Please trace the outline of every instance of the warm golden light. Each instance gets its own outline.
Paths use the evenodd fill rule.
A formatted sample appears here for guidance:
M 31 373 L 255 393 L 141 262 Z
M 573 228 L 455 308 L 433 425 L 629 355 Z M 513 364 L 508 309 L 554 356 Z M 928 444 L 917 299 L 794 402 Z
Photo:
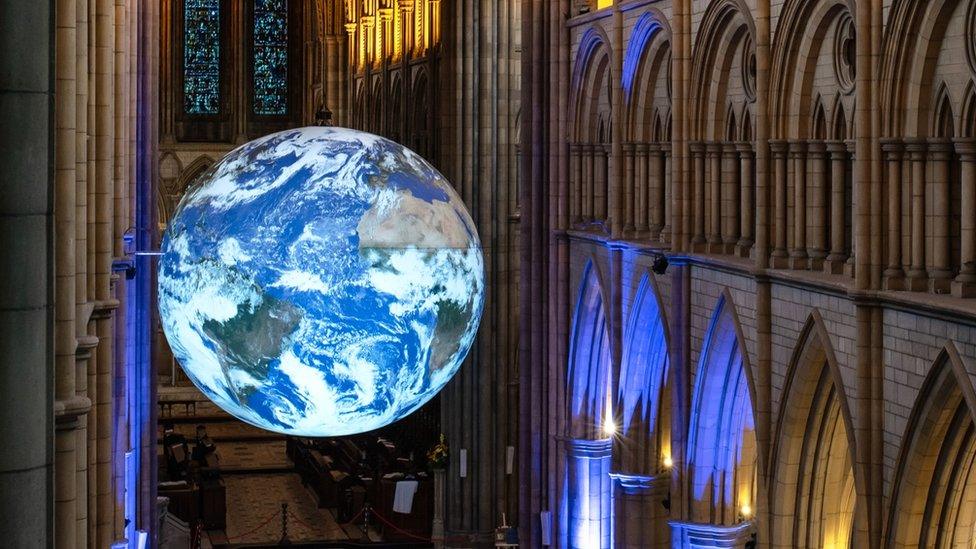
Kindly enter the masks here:
M 751 507 L 748 503 L 743 503 L 740 509 L 740 513 L 743 518 L 747 519 L 751 518 L 753 511 Z
M 670 455 L 666 455 L 663 460 L 663 464 L 665 468 L 670 469 L 673 467 L 673 460 L 671 456 Z
M 385 61 L 396 63 L 408 58 L 422 57 L 440 41 L 440 0 L 403 0 L 390 4 L 378 4 L 373 0 L 364 0 L 347 4 L 347 23 L 346 28 L 351 38 L 357 45 L 351 59 L 360 71 L 381 65 Z
M 613 0 L 597 0 L 597 9 L 601 9 L 609 7 L 613 5 Z

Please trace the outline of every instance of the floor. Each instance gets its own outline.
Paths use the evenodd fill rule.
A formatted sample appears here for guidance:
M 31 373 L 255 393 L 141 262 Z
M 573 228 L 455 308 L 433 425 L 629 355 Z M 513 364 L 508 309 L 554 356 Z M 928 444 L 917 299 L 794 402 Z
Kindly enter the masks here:
M 302 486 L 300 477 L 292 471 L 292 465 L 285 452 L 286 442 L 284 437 L 240 422 L 223 412 L 194 389 L 186 387 L 169 389 L 161 387 L 160 393 L 169 393 L 182 400 L 200 400 L 188 408 L 181 404 L 173 406 L 172 415 L 160 418 L 161 422 L 172 420 L 174 429 L 191 440 L 195 438 L 197 425 L 202 424 L 217 447 L 223 479 L 226 488 L 227 526 L 225 531 L 210 531 L 203 545 L 231 543 L 237 544 L 275 542 L 282 538 L 282 504 L 287 504 L 287 535 L 291 542 L 319 540 L 359 540 L 364 537 L 358 526 L 337 524 L 332 511 L 318 508 L 312 493 Z M 376 534 L 370 531 L 370 537 L 375 538 Z
M 226 534 L 228 541 L 237 543 L 272 542 L 282 539 L 282 504 L 287 504 L 288 515 L 287 528 L 288 538 L 292 541 L 349 539 L 347 532 L 337 524 L 331 512 L 318 508 L 309 492 L 302 486 L 298 475 L 292 473 L 276 474 L 243 474 L 225 475 L 224 479 L 227 491 L 227 524 Z

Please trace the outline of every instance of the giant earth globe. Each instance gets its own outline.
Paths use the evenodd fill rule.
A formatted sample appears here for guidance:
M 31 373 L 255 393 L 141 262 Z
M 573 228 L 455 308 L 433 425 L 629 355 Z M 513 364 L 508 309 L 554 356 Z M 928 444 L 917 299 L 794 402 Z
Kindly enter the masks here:
M 241 420 L 271 431 L 302 436 L 338 436 L 372 431 L 405 417 L 435 396 L 458 370 L 475 337 L 484 303 L 484 268 L 479 239 L 469 213 L 445 178 L 419 155 L 387 139 L 342 127 L 309 127 L 272 134 L 241 146 L 220 160 L 187 191 L 165 231 L 158 273 L 158 303 L 162 325 L 173 353 L 190 379 L 215 403 Z

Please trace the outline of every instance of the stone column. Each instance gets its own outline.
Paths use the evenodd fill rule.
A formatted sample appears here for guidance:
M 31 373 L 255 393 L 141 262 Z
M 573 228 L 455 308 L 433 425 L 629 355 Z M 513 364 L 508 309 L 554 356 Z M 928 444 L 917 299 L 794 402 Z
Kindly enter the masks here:
M 622 143 L 623 176 L 624 178 L 622 186 L 624 190 L 623 211 L 622 227 L 625 235 L 629 236 L 633 235 L 634 227 L 635 209 L 642 207 L 635 205 L 637 180 L 636 179 L 635 159 L 636 155 L 636 147 L 634 143 Z
M 362 57 L 361 49 L 361 40 L 358 40 L 358 24 L 354 22 L 348 22 L 343 26 L 347 34 L 348 56 L 348 66 L 350 74 L 354 74 L 359 70 Z M 351 89 L 346 92 L 351 104 L 355 100 L 355 91 Z M 349 87 L 353 85 L 353 78 L 348 78 Z M 350 124 L 354 115 L 350 108 Z
M 360 27 L 362 31 L 363 40 L 361 42 L 363 49 L 362 54 L 365 56 L 360 58 L 364 63 L 364 68 L 367 70 L 374 66 L 374 61 L 380 58 L 375 50 L 376 46 L 375 33 L 375 22 L 373 16 L 363 16 L 360 21 Z M 367 98 L 369 95 L 369 87 L 367 87 Z
M 694 192 L 693 196 L 694 202 L 694 207 L 693 211 L 694 217 L 692 245 L 693 250 L 699 250 L 706 241 L 705 238 L 705 152 L 703 143 L 699 142 L 691 142 L 689 145 L 692 158 Z
M 661 176 L 661 194 L 664 198 L 663 202 L 664 216 L 663 222 L 664 226 L 661 230 L 660 237 L 661 242 L 670 242 L 672 229 L 671 225 L 673 204 L 674 196 L 672 184 L 672 151 L 670 142 L 664 142 L 660 144 L 662 157 L 663 169 Z
M 576 143 L 571 143 L 570 148 L 571 182 L 571 196 L 569 197 L 570 209 L 570 218 L 572 224 L 577 224 L 581 222 L 583 218 L 583 160 L 582 151 L 583 145 Z
M 670 513 L 663 504 L 669 500 L 671 477 L 670 470 L 655 476 L 650 476 L 619 473 L 611 473 L 613 484 L 614 539 L 617 547 L 639 546 L 650 549 L 664 549 L 670 546 L 670 529 L 667 521 Z
M 912 191 L 911 214 L 911 265 L 906 280 L 906 289 L 913 291 L 923 291 L 927 286 L 927 277 L 925 256 L 926 222 L 926 200 L 925 153 L 927 147 L 924 141 L 918 140 L 906 141 L 905 150 L 911 163 L 911 185 Z
M 611 479 L 610 472 L 612 439 L 595 440 L 567 439 L 566 444 L 568 483 L 568 492 L 566 496 L 568 504 L 568 544 L 571 549 L 602 549 L 611 547 Z
M 741 196 L 740 187 L 741 183 L 739 158 L 735 143 L 726 141 L 722 146 L 722 195 L 721 199 L 722 217 L 722 237 L 724 252 L 731 253 L 740 239 L 740 215 L 739 211 Z
M 798 140 L 790 142 L 790 157 L 793 161 L 794 223 L 794 233 L 793 246 L 790 252 L 790 269 L 807 269 L 809 265 L 806 249 L 807 240 L 806 231 L 807 208 L 806 201 L 807 186 L 806 177 L 806 160 L 807 142 Z
M 596 175 L 595 170 L 596 157 L 595 152 L 595 145 L 590 143 L 580 145 L 583 159 L 583 199 L 582 203 L 583 218 L 584 222 L 592 222 L 594 219 L 595 205 L 595 179 Z
M 594 216 L 597 221 L 604 222 L 608 221 L 608 192 L 609 188 L 608 169 L 608 150 L 610 145 L 605 143 L 599 143 L 594 146 L 594 194 L 593 198 L 594 206 Z
M 54 416 L 53 386 L 54 330 L 53 194 L 54 122 L 51 69 L 54 61 L 54 1 L 10 0 L 0 3 L 0 57 L 3 67 L 0 71 L 0 155 L 4 171 L 0 183 L 0 255 L 5 265 L 0 270 L 0 445 L 0 538 L 7 547 L 50 547 L 54 545 L 52 502 Z
M 950 225 L 949 164 L 953 147 L 950 142 L 943 140 L 930 142 L 928 158 L 932 165 L 931 195 L 931 242 L 927 260 L 930 292 L 939 293 L 949 293 L 952 276 L 950 246 Z
M 379 33 L 378 40 L 381 49 L 378 53 L 378 61 L 382 63 L 389 59 L 393 49 L 392 42 L 392 28 L 393 12 L 392 8 L 380 8 L 377 13 L 378 13 L 380 23 L 377 28 L 377 33 Z
M 809 213 L 807 221 L 808 231 L 807 253 L 809 257 L 809 268 L 813 270 L 822 270 L 827 253 L 827 243 L 829 222 L 828 218 L 825 155 L 826 148 L 823 141 L 812 141 L 808 144 L 807 161 L 807 170 L 809 175 L 808 198 L 808 207 Z
M 722 144 L 713 142 L 709 142 L 706 147 L 706 154 L 708 159 L 709 207 L 709 221 L 708 252 L 713 253 L 722 253 L 722 247 L 721 223 L 722 207 Z
M 901 246 L 901 233 L 902 219 L 901 208 L 902 194 L 901 189 L 902 161 L 902 144 L 896 140 L 890 140 L 882 143 L 882 148 L 886 165 L 887 183 L 885 193 L 887 197 L 887 219 L 888 223 L 887 232 L 887 266 L 883 274 L 884 288 L 890 290 L 903 290 L 905 273 L 902 267 Z
M 736 149 L 739 153 L 740 183 L 740 238 L 737 244 L 737 254 L 742 257 L 748 257 L 754 241 L 755 236 L 755 193 L 754 170 L 754 154 L 752 144 L 748 142 L 741 142 L 736 145 Z
M 404 60 L 413 57 L 414 39 L 415 34 L 414 27 L 414 0 L 399 0 L 399 8 L 401 11 L 401 28 L 402 52 Z
M 76 112 L 77 104 L 76 75 L 77 71 L 76 44 L 77 11 L 73 0 L 57 0 L 56 5 L 56 41 L 58 45 L 55 52 L 56 87 L 55 104 L 56 132 L 55 153 L 55 296 L 55 415 L 55 546 L 68 547 L 86 543 L 85 528 L 79 528 L 78 518 L 86 515 L 87 498 L 77 491 L 79 428 L 90 406 L 89 399 L 76 395 L 77 351 L 76 311 L 76 230 L 75 225 L 76 203 Z
M 825 144 L 829 157 L 830 175 L 830 251 L 823 266 L 825 271 L 832 274 L 842 274 L 848 258 L 846 226 L 846 175 L 847 147 L 843 141 L 830 141 Z
M 952 285 L 952 294 L 956 297 L 976 297 L 976 139 L 971 138 L 956 141 L 955 146 L 956 152 L 960 155 L 961 195 L 960 248 L 960 271 Z
M 774 172 L 774 199 L 773 204 L 774 208 L 774 230 L 773 249 L 771 255 L 771 267 L 776 268 L 782 268 L 786 266 L 788 257 L 787 246 L 787 157 L 788 143 L 783 140 L 771 140 L 770 145 L 770 151 Z
M 649 173 L 649 151 L 652 159 L 655 154 L 651 145 L 644 143 L 637 143 L 635 153 L 635 174 L 637 192 L 636 197 L 635 226 L 636 231 L 643 236 L 648 232 L 648 217 L 653 218 L 655 209 L 662 207 L 651 198 L 653 186 L 662 183 L 656 180 L 656 174 L 652 168 Z M 653 180 L 655 185 L 651 184 Z

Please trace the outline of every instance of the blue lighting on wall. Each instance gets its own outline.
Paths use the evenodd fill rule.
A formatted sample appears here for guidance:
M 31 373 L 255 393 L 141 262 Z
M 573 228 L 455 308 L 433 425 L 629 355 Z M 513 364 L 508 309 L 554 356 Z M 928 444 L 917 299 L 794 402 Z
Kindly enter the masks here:
M 625 334 L 624 349 L 617 390 L 621 416 L 621 435 L 628 435 L 632 423 L 637 421 L 647 426 L 656 427 L 659 420 L 660 398 L 667 380 L 668 354 L 660 308 L 649 278 L 646 274 L 641 280 Z
M 630 99 L 634 84 L 646 46 L 657 32 L 663 27 L 651 13 L 645 13 L 637 22 L 633 31 L 624 59 L 622 75 L 622 85 L 626 99 Z

